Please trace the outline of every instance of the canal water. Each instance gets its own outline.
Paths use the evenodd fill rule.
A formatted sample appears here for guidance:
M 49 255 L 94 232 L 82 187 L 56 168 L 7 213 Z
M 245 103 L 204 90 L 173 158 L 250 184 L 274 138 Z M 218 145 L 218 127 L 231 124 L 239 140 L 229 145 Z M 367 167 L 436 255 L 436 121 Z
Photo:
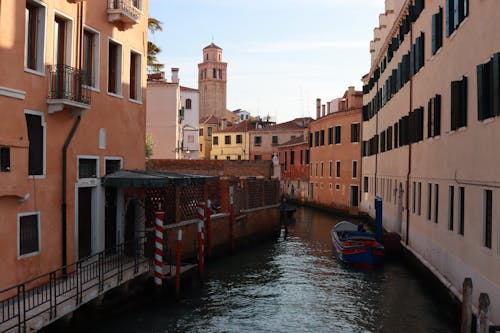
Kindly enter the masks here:
M 89 322 L 75 331 L 110 332 L 400 332 L 456 332 L 459 320 L 451 305 L 426 286 L 426 282 L 418 277 L 413 270 L 398 260 L 389 260 L 378 270 L 366 270 L 351 268 L 341 264 L 332 254 L 330 230 L 340 220 L 326 213 L 306 208 L 297 208 L 295 222 L 289 225 L 287 238 L 283 240 L 284 232 L 279 240 L 255 245 L 228 257 L 214 260 L 207 266 L 207 277 L 203 288 L 185 291 L 178 302 L 152 301 L 138 308 L 133 308 L 112 316 L 107 320 Z

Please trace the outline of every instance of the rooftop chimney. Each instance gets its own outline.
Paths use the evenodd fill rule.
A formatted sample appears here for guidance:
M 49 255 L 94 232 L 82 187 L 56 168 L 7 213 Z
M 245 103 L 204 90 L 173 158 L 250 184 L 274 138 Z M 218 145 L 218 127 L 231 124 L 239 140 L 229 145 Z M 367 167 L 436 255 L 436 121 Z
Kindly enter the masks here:
M 321 100 L 322 99 L 318 98 L 316 100 L 316 119 L 319 119 L 321 116 Z
M 179 71 L 179 68 L 171 68 L 171 77 L 172 83 L 179 83 L 179 79 L 178 75 Z
M 326 110 L 325 109 L 326 107 L 324 103 L 322 106 L 322 116 L 326 116 L 325 115 Z
M 327 114 L 330 114 L 331 112 L 331 101 L 328 101 L 327 104 Z

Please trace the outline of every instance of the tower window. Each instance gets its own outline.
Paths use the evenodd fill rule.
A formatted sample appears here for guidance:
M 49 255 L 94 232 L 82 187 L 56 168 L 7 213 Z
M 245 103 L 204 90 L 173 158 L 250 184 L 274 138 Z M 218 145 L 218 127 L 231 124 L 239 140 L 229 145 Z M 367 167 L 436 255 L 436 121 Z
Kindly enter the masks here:
M 191 106 L 192 102 L 191 99 L 186 99 L 185 103 L 185 107 L 186 109 L 190 109 L 193 107 Z
M 214 68 L 213 71 L 213 78 L 216 79 L 217 77 L 217 69 Z
M 222 80 L 222 69 L 219 69 L 218 72 L 219 77 L 218 78 Z

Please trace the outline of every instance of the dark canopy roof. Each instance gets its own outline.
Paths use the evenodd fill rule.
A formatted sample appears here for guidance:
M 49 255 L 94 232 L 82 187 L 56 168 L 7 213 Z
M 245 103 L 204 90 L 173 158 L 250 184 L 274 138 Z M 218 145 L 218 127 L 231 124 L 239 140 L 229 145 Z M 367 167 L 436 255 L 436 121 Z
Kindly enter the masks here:
M 218 178 L 215 176 L 184 174 L 169 172 L 150 171 L 138 170 L 120 170 L 104 177 L 103 176 L 102 183 L 104 187 L 119 187 L 138 188 L 161 187 L 168 185 L 179 185 L 200 184 L 205 183 L 207 179 L 211 179 Z

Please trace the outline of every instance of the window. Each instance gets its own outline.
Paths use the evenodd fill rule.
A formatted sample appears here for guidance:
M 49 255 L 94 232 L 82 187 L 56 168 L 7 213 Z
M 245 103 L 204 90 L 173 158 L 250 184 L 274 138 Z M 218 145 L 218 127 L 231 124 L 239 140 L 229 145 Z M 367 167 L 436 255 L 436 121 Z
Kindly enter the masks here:
M 213 145 L 218 145 L 218 136 L 214 136 L 213 139 Z
M 440 135 L 441 121 L 441 95 L 436 95 L 435 97 L 430 99 L 428 103 L 428 109 L 427 126 L 428 138 Z
M 110 40 L 109 39 L 108 50 L 108 92 L 119 95 L 121 92 L 121 71 L 122 65 L 121 61 L 122 57 L 122 46 L 119 44 Z
M 129 95 L 130 99 L 135 100 L 141 100 L 141 55 L 135 52 L 131 51 L 130 56 L 130 78 Z
M 310 164 L 310 150 L 306 150 L 306 163 L 307 165 Z
M 290 152 L 290 165 L 294 165 L 295 163 L 295 152 L 296 151 L 292 150 Z
M 315 176 L 318 177 L 318 163 L 316 163 L 315 166 Z
M 317 147 L 319 146 L 320 138 L 320 136 L 319 131 L 315 131 L 315 141 L 314 139 L 315 143 L 314 146 Z
M 225 144 L 227 145 L 231 144 L 231 137 L 230 135 L 226 135 L 224 138 L 225 140 Z
M 324 146 L 325 142 L 325 132 L 324 130 L 320 130 L 320 145 L 323 146 Z
M 490 190 L 484 190 L 484 241 L 483 245 L 491 249 L 492 245 L 492 191 Z
M 237 144 L 241 144 L 242 142 L 242 135 L 238 135 L 240 134 L 236 135 L 236 142 Z
M 79 179 L 88 178 L 96 178 L 98 177 L 97 170 L 97 159 L 93 158 L 79 158 L 78 161 L 78 177 Z
M 418 184 L 418 202 L 417 213 L 420 217 L 421 213 L 421 199 L 422 195 L 421 197 L 422 185 L 420 181 Z
M 448 212 L 449 210 L 448 223 L 448 229 L 452 231 L 454 228 L 454 186 L 449 186 L 449 207 Z
M 465 201 L 465 194 L 464 187 L 459 187 L 458 190 L 459 197 L 458 218 L 459 226 L 459 230 L 458 230 L 460 235 L 464 235 L 464 215 L 465 209 L 464 211 Z
M 27 0 L 25 14 L 26 18 L 25 53 L 25 67 L 28 69 L 39 72 L 44 72 L 44 51 L 45 29 L 45 8 L 38 3 L 38 2 Z
M 141 2 L 143 1 L 139 0 L 131 0 L 132 5 L 136 8 L 140 10 L 142 10 L 142 4 Z
M 357 162 L 358 161 L 354 160 L 352 162 L 352 178 L 355 179 L 357 178 Z
M 192 107 L 192 103 L 191 99 L 186 99 L 185 102 L 185 109 L 191 109 Z
M 203 136 L 203 128 L 200 128 L 199 131 L 199 136 Z
M 432 198 L 432 184 L 429 183 L 428 186 L 428 192 L 427 209 L 427 220 L 431 221 L 431 216 Z
M 208 127 L 207 131 L 207 135 L 210 136 L 212 136 L 212 127 Z
M 442 8 L 439 8 L 439 12 L 433 15 L 432 18 L 432 55 L 436 54 L 437 50 L 441 48 L 442 44 L 443 30 L 443 12 Z
M 469 5 L 468 4 L 469 0 L 446 0 L 446 34 L 448 38 L 456 29 L 460 24 L 468 15 L 468 9 Z
M 37 113 L 26 113 L 25 115 L 27 126 L 28 131 L 29 149 L 29 160 L 28 175 L 44 175 L 44 166 L 45 162 L 44 158 L 45 138 L 45 131 L 43 119 L 43 116 Z
M 222 76 L 222 71 L 220 68 L 218 71 L 218 78 L 222 80 L 223 79 Z
M 386 150 L 389 151 L 392 149 L 393 138 L 392 137 L 392 126 L 389 126 L 387 130 L 386 131 L 386 137 L 387 135 L 386 142 Z
M 85 27 L 83 38 L 83 68 L 85 76 L 85 85 L 96 88 L 98 88 L 99 84 L 99 34 Z
M 36 254 L 40 251 L 39 219 L 40 213 L 24 213 L 18 215 L 18 233 L 19 237 L 18 239 L 19 249 L 18 253 L 19 257 Z
M 324 164 L 325 163 L 321 162 L 320 177 L 323 177 L 324 173 Z
M 333 167 L 332 169 L 333 164 L 332 161 L 329 161 L 329 177 L 332 177 Z
M 360 140 L 360 124 L 358 123 L 354 123 L 352 124 L 351 125 L 351 142 L 359 142 Z
M 8 147 L 0 147 L 0 172 L 9 172 L 10 170 L 10 148 Z
M 438 184 L 434 184 L 435 193 L 434 196 L 434 206 L 435 204 L 434 211 L 434 223 L 438 224 L 438 219 L 439 197 L 439 186 Z
M 300 165 L 303 165 L 303 150 L 300 150 Z
M 413 188 L 412 186 L 413 191 L 412 200 L 412 211 L 415 215 L 416 209 L 416 182 L 413 182 Z
M 328 144 L 330 144 L 328 145 L 333 144 L 333 127 L 329 127 L 331 128 L 328 128 Z
M 278 136 L 274 135 L 273 137 L 272 135 L 272 144 L 274 145 L 278 144 Z
M 199 148 L 200 152 L 203 152 L 203 144 L 199 144 Z
M 262 160 L 262 155 L 254 155 L 254 160 Z
M 217 69 L 214 68 L 213 71 L 213 78 L 216 79 L 217 77 Z
M 336 161 L 336 178 L 340 178 L 341 164 L 341 162 L 340 161 Z
M 194 135 L 188 135 L 187 139 L 189 139 L 186 141 L 190 144 L 193 144 L 194 142 Z
M 478 120 L 488 119 L 500 114 L 500 53 L 495 53 L 489 62 L 477 66 L 477 87 L 478 99 L 477 97 L 478 105 Z
M 109 174 L 113 173 L 121 169 L 121 165 L 122 161 L 119 159 L 105 159 L 105 171 L 106 175 Z
M 255 146 L 261 146 L 262 142 L 262 137 L 260 136 L 255 136 L 254 138 L 254 142 Z
M 369 181 L 368 177 L 364 176 L 366 177 L 363 177 L 363 191 L 364 193 L 368 193 L 369 191 Z
M 313 147 L 313 133 L 310 132 L 309 135 L 309 143 L 308 141 L 309 145 L 309 148 Z
M 340 191 L 341 187 L 341 185 L 339 184 L 335 184 L 335 187 L 336 191 Z
M 241 155 L 238 155 L 237 159 L 240 160 L 242 159 Z
M 218 156 L 216 154 L 214 157 L 215 160 L 218 160 Z
M 461 81 L 452 81 L 451 84 L 451 130 L 456 130 L 459 128 L 467 126 L 467 77 L 464 76 Z
M 230 156 L 226 156 L 226 160 L 230 160 Z
M 335 144 L 341 144 L 341 126 L 335 126 Z

